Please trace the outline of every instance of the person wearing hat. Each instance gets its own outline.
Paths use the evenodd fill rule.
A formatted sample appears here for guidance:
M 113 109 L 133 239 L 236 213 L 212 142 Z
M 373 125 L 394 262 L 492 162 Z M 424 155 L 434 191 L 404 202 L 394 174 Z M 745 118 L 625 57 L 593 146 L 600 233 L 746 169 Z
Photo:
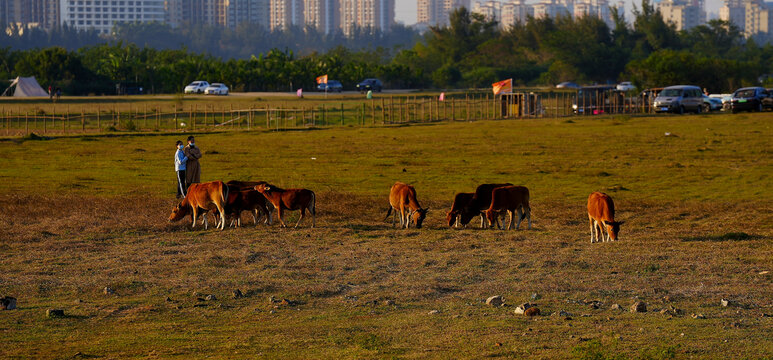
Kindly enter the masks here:
M 184 149 L 184 153 L 187 158 L 186 171 L 186 179 L 187 187 L 194 183 L 200 183 L 200 179 L 201 171 L 200 166 L 198 161 L 202 156 L 201 150 L 195 145 L 195 141 L 193 136 L 189 136 L 187 139 L 188 145 Z
M 184 148 L 183 142 L 178 140 L 176 143 L 175 164 L 175 169 L 177 177 L 178 186 L 177 187 L 177 198 L 185 197 L 187 192 L 186 167 L 187 162 L 188 158 L 186 157 L 183 150 Z

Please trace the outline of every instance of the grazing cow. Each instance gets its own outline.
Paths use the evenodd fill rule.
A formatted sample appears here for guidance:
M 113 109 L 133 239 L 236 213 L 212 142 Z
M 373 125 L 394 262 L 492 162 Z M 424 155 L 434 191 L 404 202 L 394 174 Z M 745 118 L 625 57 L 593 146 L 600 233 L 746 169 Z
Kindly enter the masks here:
M 504 186 L 511 186 L 514 184 L 508 183 L 502 184 L 483 184 L 477 187 L 474 195 L 470 202 L 463 209 L 461 213 L 460 219 L 463 226 L 467 225 L 474 216 L 481 216 L 481 228 L 485 228 L 486 226 L 485 218 L 483 212 L 489 208 L 491 204 L 491 197 L 493 189 Z
M 217 210 L 220 215 L 225 214 L 225 210 L 226 200 L 229 194 L 229 188 L 221 181 L 214 181 L 212 182 L 191 184 L 188 189 L 186 197 L 174 208 L 169 218 L 169 222 L 178 221 L 187 215 L 191 214 L 192 218 L 192 229 L 195 228 L 198 215 L 207 211 L 213 210 Z M 221 216 L 217 227 L 223 230 L 225 225 L 225 217 Z
M 513 229 L 513 225 L 517 213 L 518 220 L 515 228 L 518 229 L 522 220 L 528 218 L 528 228 L 531 229 L 531 225 L 529 199 L 529 191 L 526 187 L 520 186 L 505 186 L 496 188 L 492 192 L 492 198 L 490 207 L 486 210 L 485 214 L 488 220 L 489 226 L 495 226 L 498 221 L 498 215 L 503 216 L 501 229 L 504 229 L 504 225 L 505 221 L 504 216 L 508 212 L 510 215 L 510 221 L 508 229 Z
M 315 227 L 315 218 L 316 210 L 315 206 L 316 200 L 316 196 L 313 191 L 306 189 L 282 189 L 270 184 L 261 184 L 254 187 L 254 189 L 261 193 L 273 206 L 277 211 L 279 221 L 282 227 L 287 227 L 283 220 L 283 210 L 300 210 L 301 214 L 295 226 L 296 229 L 304 217 L 307 208 L 312 216 L 312 228 Z
M 420 229 L 429 209 L 422 209 L 416 198 L 416 192 L 414 187 L 398 181 L 391 188 L 389 198 L 390 206 L 384 220 L 387 220 L 393 209 L 395 210 L 392 221 L 393 228 L 395 224 L 395 218 L 399 212 L 401 228 L 409 228 L 410 224 L 414 223 L 417 229 Z
M 253 189 L 245 190 L 240 191 L 238 187 L 230 186 L 229 194 L 225 208 L 226 215 L 231 219 L 231 227 L 235 223 L 237 227 L 241 226 L 241 213 L 248 210 L 253 217 L 256 227 L 259 221 L 265 214 L 267 224 L 271 226 L 271 219 L 273 207 L 260 192 Z
M 604 193 L 598 192 L 592 192 L 589 197 L 587 205 L 591 236 L 591 243 L 599 242 L 599 231 L 601 236 L 601 241 L 616 241 L 619 232 L 620 226 L 623 222 L 618 222 L 614 220 L 614 204 L 611 197 Z M 604 233 L 606 229 L 606 236 Z
M 226 184 L 233 187 L 238 187 L 239 191 L 250 190 L 254 190 L 255 186 L 257 186 L 263 184 L 268 184 L 267 182 L 263 181 L 245 181 L 231 180 L 226 183 Z
M 459 216 L 465 207 L 469 204 L 473 197 L 475 193 L 457 193 L 454 198 L 454 201 L 451 210 L 447 214 L 446 219 L 449 227 L 459 227 Z

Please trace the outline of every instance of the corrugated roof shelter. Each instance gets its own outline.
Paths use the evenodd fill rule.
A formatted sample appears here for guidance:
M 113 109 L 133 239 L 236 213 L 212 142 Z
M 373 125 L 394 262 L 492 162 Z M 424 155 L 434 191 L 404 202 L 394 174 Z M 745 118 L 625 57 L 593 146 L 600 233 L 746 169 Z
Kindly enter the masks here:
M 17 77 L 3 94 L 5 96 L 11 88 L 15 86 L 15 90 L 13 93 L 13 97 L 48 97 L 49 95 L 39 84 L 35 78 L 36 77 Z

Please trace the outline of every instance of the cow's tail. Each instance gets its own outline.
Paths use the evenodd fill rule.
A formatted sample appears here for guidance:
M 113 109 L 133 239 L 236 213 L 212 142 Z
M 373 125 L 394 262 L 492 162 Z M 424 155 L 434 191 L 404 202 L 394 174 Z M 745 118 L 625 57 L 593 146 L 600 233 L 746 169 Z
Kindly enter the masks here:
M 313 215 L 316 215 L 316 195 L 313 191 L 311 192 L 312 198 L 309 210 Z
M 530 216 L 529 193 L 528 195 L 528 191 L 526 194 L 524 203 L 522 205 L 523 211 L 521 216 L 520 221 L 524 220 L 527 216 Z
M 383 221 L 386 221 L 389 217 L 391 214 L 393 209 L 391 205 L 390 205 L 388 209 L 387 213 Z
M 230 188 L 228 185 L 224 184 L 223 185 L 224 189 L 223 190 L 223 195 L 222 204 L 223 212 L 227 211 L 226 210 L 226 207 L 228 203 L 228 198 L 230 190 Z M 221 217 L 225 218 L 225 214 L 221 214 Z

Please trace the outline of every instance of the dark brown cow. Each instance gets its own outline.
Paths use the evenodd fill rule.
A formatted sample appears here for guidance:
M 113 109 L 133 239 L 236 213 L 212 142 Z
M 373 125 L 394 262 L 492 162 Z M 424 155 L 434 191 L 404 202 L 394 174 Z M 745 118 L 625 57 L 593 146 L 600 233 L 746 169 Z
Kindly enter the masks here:
M 277 211 L 279 221 L 282 227 L 287 227 L 283 220 L 283 210 L 300 210 L 301 214 L 295 226 L 297 228 L 304 217 L 307 209 L 312 216 L 312 228 L 315 227 L 315 215 L 316 211 L 315 206 L 316 200 L 316 196 L 313 191 L 306 189 L 282 189 L 270 184 L 261 184 L 254 187 L 254 189 L 261 193 L 274 207 Z
M 529 191 L 526 187 L 520 186 L 505 186 L 496 188 L 492 192 L 492 198 L 490 207 L 485 213 L 488 220 L 489 226 L 495 226 L 498 221 L 498 216 L 509 213 L 511 219 L 507 228 L 512 230 L 516 215 L 518 219 L 515 228 L 518 229 L 522 220 L 528 217 L 528 228 L 531 229 L 531 225 L 529 199 Z M 504 229 L 505 220 L 503 217 L 501 229 Z
M 505 186 L 511 186 L 514 184 L 508 183 L 501 184 L 483 184 L 478 186 L 472 199 L 468 205 L 464 207 L 461 213 L 460 219 L 463 226 L 467 225 L 474 216 L 481 216 L 481 227 L 485 229 L 486 225 L 485 218 L 483 212 L 489 208 L 491 204 L 491 200 L 492 192 L 495 188 Z
M 447 214 L 446 219 L 449 227 L 453 226 L 458 227 L 459 225 L 459 216 L 465 207 L 469 204 L 473 197 L 475 193 L 457 193 L 454 198 L 451 210 Z
M 598 192 L 594 192 L 589 195 L 587 207 L 591 234 L 591 243 L 599 242 L 599 231 L 601 236 L 601 241 L 616 241 L 619 232 L 620 226 L 623 222 L 618 222 L 614 220 L 615 213 L 614 204 L 612 198 L 604 193 Z M 606 237 L 604 233 L 606 229 Z
M 273 210 L 273 207 L 260 192 L 253 189 L 243 190 L 235 186 L 230 186 L 229 194 L 225 208 L 226 215 L 232 219 L 231 226 L 235 223 L 237 227 L 241 226 L 241 213 L 244 211 L 249 211 L 257 225 L 259 220 L 265 215 L 268 226 L 272 223 L 271 219 Z
M 178 221 L 190 213 L 192 216 L 192 228 L 195 228 L 198 214 L 203 211 L 217 210 L 219 214 L 224 214 L 226 202 L 230 188 L 221 181 L 214 181 L 212 182 L 191 184 L 188 189 L 186 197 L 174 208 L 169 218 L 169 222 Z M 225 217 L 221 216 L 219 223 L 217 227 L 223 230 L 225 225 Z
M 416 196 L 416 192 L 413 186 L 400 182 L 396 182 L 391 188 L 389 197 L 390 207 L 384 219 L 385 220 L 392 214 L 392 210 L 395 210 L 392 221 L 393 228 L 395 224 L 395 218 L 399 212 L 401 228 L 409 228 L 410 224 L 414 223 L 417 229 L 420 229 L 429 209 L 422 209 L 417 200 Z
M 263 181 L 246 181 L 230 180 L 225 184 L 230 186 L 239 188 L 239 191 L 250 190 L 254 190 L 255 186 L 257 186 L 263 184 L 268 184 L 267 182 Z

